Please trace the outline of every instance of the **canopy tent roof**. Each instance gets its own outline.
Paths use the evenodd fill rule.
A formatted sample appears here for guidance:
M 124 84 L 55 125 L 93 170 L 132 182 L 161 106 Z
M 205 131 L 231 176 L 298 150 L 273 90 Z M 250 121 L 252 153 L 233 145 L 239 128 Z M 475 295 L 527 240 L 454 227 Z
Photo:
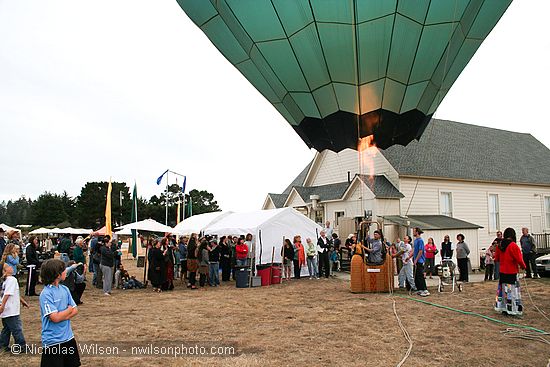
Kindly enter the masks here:
M 101 228 L 97 230 L 92 232 L 93 235 L 97 235 L 102 236 L 106 234 L 106 226 L 105 226 L 101 227 Z
M 307 238 L 310 238 L 316 243 L 318 235 L 322 229 L 319 225 L 293 208 L 288 207 L 279 209 L 265 210 L 243 213 L 234 213 L 229 215 L 205 229 L 205 234 L 226 235 L 239 235 L 251 233 L 253 236 L 254 247 L 249 250 L 254 253 L 258 264 L 264 264 L 272 261 L 281 262 L 281 249 L 284 237 L 291 239 L 296 235 L 301 235 L 304 246 Z M 307 272 L 306 267 L 302 270 Z
M 424 230 L 462 229 L 476 229 L 483 228 L 482 226 L 454 218 L 443 215 L 409 215 L 408 217 L 398 216 L 383 216 L 382 218 L 387 221 L 403 226 L 418 227 Z
M 115 234 L 120 235 L 126 236 L 130 236 L 132 235 L 132 231 L 131 229 L 123 228 L 119 230 L 114 232 Z
M 44 228 L 46 227 L 42 227 L 40 228 L 39 228 L 29 232 L 29 234 L 34 235 L 41 234 L 45 234 L 52 233 L 52 229 Z
M 66 227 L 68 228 L 61 229 L 57 229 L 57 231 L 51 230 L 50 231 L 51 233 L 66 234 L 91 234 L 92 232 L 92 230 L 90 229 L 86 229 L 78 228 Z
M 9 226 L 3 223 L 1 223 L 0 226 L 6 233 L 11 231 L 15 231 L 21 233 L 21 231 L 20 229 Z
M 173 233 L 173 228 L 166 225 L 160 223 L 152 219 L 146 219 L 144 220 L 127 224 L 123 226 L 116 228 L 118 230 L 122 229 L 126 229 L 130 230 L 133 229 L 147 231 L 152 232 Z
M 188 218 L 184 220 L 175 226 L 172 232 L 176 234 L 188 235 L 192 233 L 199 233 L 209 226 L 214 224 L 232 213 L 233 212 L 220 212 L 213 212 L 195 215 Z

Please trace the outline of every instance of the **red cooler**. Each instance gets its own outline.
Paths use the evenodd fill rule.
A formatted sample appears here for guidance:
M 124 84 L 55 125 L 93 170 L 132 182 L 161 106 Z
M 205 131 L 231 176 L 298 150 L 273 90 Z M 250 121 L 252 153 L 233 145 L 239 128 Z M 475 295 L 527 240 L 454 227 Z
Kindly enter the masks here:
M 282 269 L 282 264 L 280 263 L 272 263 L 271 266 L 271 284 L 279 284 L 281 283 Z
M 271 272 L 271 265 L 267 264 L 263 264 L 265 265 L 257 265 L 257 276 L 261 276 L 261 285 L 264 286 L 269 286 L 271 283 L 271 278 L 270 280 Z

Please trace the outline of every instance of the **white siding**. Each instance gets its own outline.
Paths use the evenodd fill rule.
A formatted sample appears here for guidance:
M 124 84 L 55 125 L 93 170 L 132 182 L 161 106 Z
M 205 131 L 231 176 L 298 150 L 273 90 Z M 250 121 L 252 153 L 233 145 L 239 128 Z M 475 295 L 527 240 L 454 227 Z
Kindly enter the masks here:
M 270 197 L 267 197 L 262 208 L 262 210 L 267 210 L 274 209 L 276 208 L 272 201 Z
M 288 199 L 287 200 L 287 205 L 284 205 L 288 207 L 304 206 L 306 205 L 304 201 L 296 191 L 296 190 L 293 189 L 290 194 Z
M 485 227 L 479 230 L 479 248 L 487 247 L 497 234 L 489 231 L 489 215 L 488 200 L 489 194 L 497 194 L 499 200 L 500 222 L 501 231 L 507 227 L 512 227 L 519 233 L 522 226 L 531 227 L 533 217 L 544 217 L 542 201 L 544 195 L 550 195 L 550 187 L 506 184 L 466 182 L 449 180 L 401 178 L 400 191 L 406 196 L 401 201 L 401 215 L 431 215 L 440 213 L 440 191 L 451 192 L 453 199 L 453 217 Z M 442 238 L 435 241 L 440 243 Z
M 309 176 L 306 181 L 306 186 L 317 186 L 348 181 L 348 170 L 352 180 L 356 174 L 370 174 L 368 153 L 363 152 L 362 167 L 359 160 L 359 153 L 355 150 L 347 149 L 337 153 L 327 150 L 317 154 L 316 159 Z M 373 163 L 372 168 L 374 175 L 385 175 L 397 188 L 399 184 L 398 174 L 380 152 L 372 158 Z

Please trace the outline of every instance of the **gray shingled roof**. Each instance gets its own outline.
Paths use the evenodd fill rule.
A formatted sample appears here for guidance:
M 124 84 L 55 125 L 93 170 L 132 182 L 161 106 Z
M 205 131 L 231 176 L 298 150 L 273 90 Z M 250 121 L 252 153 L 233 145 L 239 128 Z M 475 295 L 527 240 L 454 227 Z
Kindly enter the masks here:
M 383 216 L 384 220 L 386 220 L 403 226 L 407 225 L 407 219 L 409 222 L 409 227 L 419 227 L 424 230 L 467 229 L 478 229 L 484 227 L 458 219 L 442 215 L 409 215 L 408 217 L 396 216 Z
M 438 177 L 500 182 L 542 184 L 550 185 L 550 150 L 530 134 L 520 133 L 449 121 L 433 119 L 428 126 L 419 141 L 414 141 L 405 147 L 396 145 L 381 151 L 383 155 L 397 171 L 401 175 L 408 175 L 426 177 Z
M 343 195 L 349 186 L 349 182 L 343 182 L 341 183 L 330 184 L 319 186 L 310 186 L 312 187 L 296 186 L 294 187 L 305 202 L 310 202 L 310 195 L 319 195 L 319 201 L 336 200 L 341 199 Z
M 268 194 L 273 202 L 276 208 L 282 208 L 287 199 L 289 195 L 290 194 L 282 194 L 270 193 Z
M 374 176 L 372 180 L 369 175 L 355 175 L 360 178 L 363 183 L 373 192 L 376 197 L 380 199 L 387 198 L 404 198 L 404 196 L 385 176 L 381 175 Z
M 290 184 L 283 192 L 283 194 L 290 194 L 290 192 L 294 186 L 302 186 L 304 183 L 308 172 L 313 162 L 313 158 L 312 160 L 303 170 Z

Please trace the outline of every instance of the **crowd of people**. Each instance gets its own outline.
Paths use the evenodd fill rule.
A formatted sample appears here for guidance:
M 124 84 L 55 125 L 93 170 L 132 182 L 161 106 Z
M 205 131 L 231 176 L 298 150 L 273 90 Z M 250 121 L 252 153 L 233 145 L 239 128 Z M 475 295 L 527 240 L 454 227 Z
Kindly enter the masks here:
M 77 237 L 74 241 L 68 236 L 58 240 L 56 257 L 43 261 L 44 248 L 36 237 L 30 236 L 25 247 L 17 234 L 9 233 L 7 242 L 0 227 L 0 246 L 2 277 L 2 290 L 0 308 L 3 328 L 0 337 L 0 348 L 7 349 L 12 335 L 16 344 L 24 346 L 25 342 L 20 314 L 20 305 L 29 307 L 27 301 L 20 295 L 18 278 L 20 274 L 20 260 L 24 256 L 28 271 L 25 295 L 29 297 L 37 296 L 36 290 L 38 267 L 43 288 L 39 297 L 42 325 L 42 343 L 45 348 L 42 354 L 42 365 L 55 365 L 60 362 L 79 363 L 78 349 L 74 354 L 61 355 L 48 346 L 75 347 L 76 343 L 69 320 L 77 314 L 77 305 L 82 304 L 82 297 L 86 287 L 86 274 L 93 271 L 92 284 L 101 289 L 106 296 L 110 296 L 113 285 L 118 288 L 143 288 L 144 284 L 129 275 L 122 264 L 120 245 L 108 236 Z M 357 261 L 381 264 L 387 258 L 393 260 L 398 277 L 399 288 L 407 287 L 421 296 L 429 296 L 425 278 L 437 275 L 434 257 L 440 252 L 443 259 L 452 259 L 455 251 L 460 275 L 459 281 L 468 282 L 468 258 L 470 251 L 463 234 L 457 235 L 455 246 L 446 235 L 438 249 L 432 237 L 424 243 L 421 228 L 413 228 L 413 239 L 408 235 L 392 244 L 386 241 L 381 230 L 374 231 L 372 236 L 359 241 L 354 234 L 349 235 L 343 244 L 328 222 L 316 242 L 308 237 L 304 246 L 300 235 L 294 236 L 293 240 L 285 239 L 281 252 L 285 279 L 300 278 L 303 270 L 307 267 L 310 278 L 329 277 L 334 269 L 339 271 L 341 250 L 347 249 L 353 254 L 352 272 Z M 222 282 L 230 281 L 240 267 L 254 267 L 253 239 L 251 234 L 240 236 L 223 236 L 218 239 L 207 236 L 199 237 L 194 235 L 177 237 L 168 235 L 147 241 L 148 280 L 156 293 L 174 289 L 174 281 L 178 278 L 191 289 L 220 286 L 219 270 Z M 498 279 L 498 284 L 494 310 L 512 315 L 523 315 L 519 278 L 519 269 L 526 269 L 526 277 L 538 277 L 535 263 L 536 243 L 525 227 L 518 242 L 513 228 L 507 228 L 504 232 L 500 232 L 485 253 L 485 280 Z

